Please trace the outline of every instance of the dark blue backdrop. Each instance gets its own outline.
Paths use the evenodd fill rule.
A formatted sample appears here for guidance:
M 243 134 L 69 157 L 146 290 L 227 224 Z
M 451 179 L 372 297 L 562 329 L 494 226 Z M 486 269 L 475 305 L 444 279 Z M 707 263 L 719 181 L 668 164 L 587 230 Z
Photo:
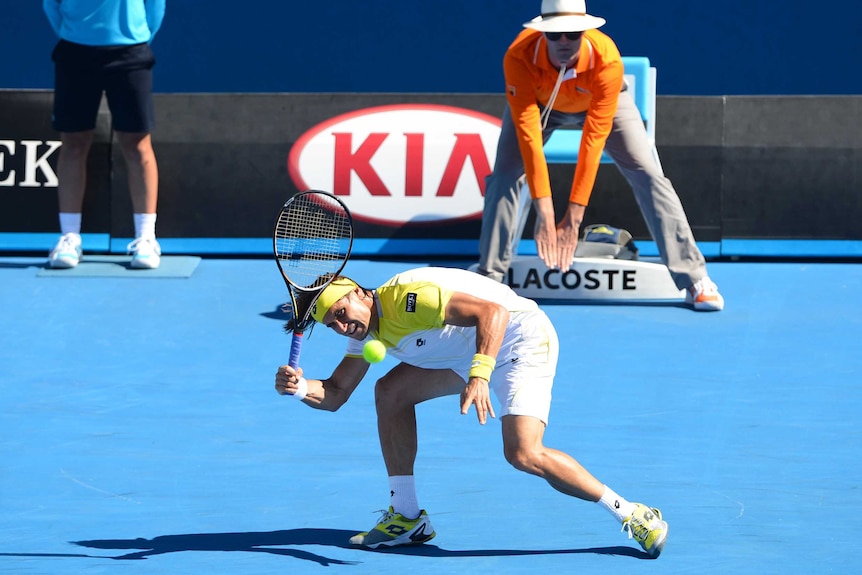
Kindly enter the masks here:
M 436 0 L 423 2 L 332 0 L 325 2 L 296 2 L 292 0 L 168 0 L 165 24 L 153 44 L 158 60 L 155 89 L 160 92 L 425 92 L 498 93 L 502 91 L 501 57 L 523 22 L 538 14 L 541 0 Z M 812 94 L 862 94 L 862 77 L 857 60 L 862 54 L 858 8 L 848 0 L 757 2 L 750 0 L 727 0 L 718 3 L 693 1 L 591 0 L 588 11 L 609 20 L 603 29 L 615 39 L 624 55 L 647 55 L 659 69 L 658 93 L 667 95 Z M 56 40 L 43 14 L 40 0 L 0 0 L 0 88 L 52 88 L 50 52 Z

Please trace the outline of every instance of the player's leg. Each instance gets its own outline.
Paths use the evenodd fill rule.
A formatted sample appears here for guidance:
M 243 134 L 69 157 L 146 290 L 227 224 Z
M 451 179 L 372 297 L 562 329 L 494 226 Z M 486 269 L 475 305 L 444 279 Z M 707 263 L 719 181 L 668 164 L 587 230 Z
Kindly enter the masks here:
M 384 459 L 389 475 L 412 475 L 417 448 L 417 437 L 415 405 L 434 398 L 450 395 L 458 395 L 464 388 L 466 382 L 451 370 L 441 370 L 425 369 L 401 363 L 376 382 L 375 397 L 379 436 Z
M 571 456 L 558 450 L 546 447 L 543 443 L 545 424 L 535 417 L 516 415 L 505 415 L 502 420 L 504 451 L 506 460 L 517 469 L 544 479 L 555 489 L 563 493 L 580 499 L 597 503 L 619 521 L 625 531 L 639 543 L 646 552 L 655 557 L 661 553 L 667 538 L 668 527 L 659 510 L 642 504 L 627 501 L 597 479 Z
M 415 409 L 416 405 L 433 398 L 459 394 L 465 386 L 464 380 L 450 370 L 428 370 L 402 363 L 395 367 L 378 381 L 375 388 L 375 396 L 380 444 L 389 479 L 390 491 L 390 507 L 371 530 L 356 535 L 349 540 L 352 544 L 375 548 L 421 543 L 429 540 L 436 535 L 426 512 L 419 507 L 415 491 L 414 468 L 418 442 Z
M 516 324 L 522 336 L 521 341 L 513 346 L 511 354 L 519 361 L 506 363 L 496 369 L 492 375 L 492 387 L 500 402 L 504 452 L 506 460 L 517 469 L 544 479 L 555 489 L 563 493 L 583 500 L 596 502 L 617 519 L 626 531 L 633 535 L 647 552 L 656 557 L 662 550 L 667 535 L 667 524 L 661 520 L 660 512 L 638 503 L 629 502 L 604 485 L 570 455 L 544 445 L 543 439 L 549 416 L 552 390 L 559 350 L 559 344 L 554 328 L 543 311 L 517 313 L 512 315 L 512 330 Z
M 160 264 L 160 248 L 156 240 L 155 228 L 157 213 L 158 189 L 158 168 L 150 133 L 155 123 L 152 90 L 152 67 L 155 62 L 152 52 L 147 44 L 140 44 L 120 51 L 106 80 L 106 94 L 112 113 L 114 130 L 127 167 L 129 189 L 134 213 L 135 241 L 128 247 L 133 254 L 132 267 L 155 268 Z
M 101 78 L 96 67 L 98 60 L 91 47 L 60 41 L 51 55 L 55 65 L 55 83 L 52 122 L 54 128 L 59 132 L 62 144 L 58 154 L 58 197 L 61 237 L 49 257 L 49 266 L 57 268 L 70 268 L 76 266 L 81 256 L 81 215 L 87 180 L 87 161 L 92 144 L 102 92 Z
M 543 478 L 556 489 L 568 495 L 590 501 L 597 501 L 602 495 L 603 485 L 573 458 L 565 453 L 543 446 L 543 434 L 549 418 L 552 390 L 559 352 L 559 344 L 555 329 L 545 313 L 539 310 L 531 312 L 516 312 L 510 316 L 510 330 L 517 330 L 522 339 L 511 348 L 512 357 L 518 360 L 506 362 L 495 369 L 492 375 L 491 388 L 497 397 L 502 426 L 504 455 L 507 461 L 517 469 Z
M 543 445 L 544 423 L 535 417 L 516 415 L 507 415 L 501 418 L 505 459 L 515 468 L 543 479 L 560 492 L 583 500 L 595 502 L 599 500 L 604 490 L 603 484 L 599 481 L 573 458 L 567 454 Z
M 685 212 L 678 195 L 655 157 L 654 145 L 647 135 L 639 110 L 628 92 L 621 92 L 612 130 L 607 140 L 605 149 L 631 186 L 651 235 L 656 242 L 663 263 L 667 266 L 676 285 L 681 289 L 688 289 L 704 278 L 713 287 L 712 281 L 708 280 L 705 259 L 697 246 Z M 706 307 L 721 309 L 722 304 L 716 288 L 714 301 Z

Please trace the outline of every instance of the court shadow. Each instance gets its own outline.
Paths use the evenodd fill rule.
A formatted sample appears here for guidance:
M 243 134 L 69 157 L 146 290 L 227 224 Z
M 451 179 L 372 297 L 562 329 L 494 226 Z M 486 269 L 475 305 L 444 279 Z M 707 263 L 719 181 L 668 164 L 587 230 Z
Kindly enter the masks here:
M 271 311 L 259 313 L 261 316 L 266 318 L 273 319 L 285 322 L 292 318 L 292 314 L 290 308 L 290 303 L 284 303 L 278 305 Z
M 79 546 L 104 550 L 127 550 L 132 552 L 110 558 L 117 560 L 142 560 L 152 556 L 185 551 L 236 551 L 269 553 L 313 562 L 322 566 L 337 565 L 354 565 L 360 562 L 336 559 L 300 549 L 282 547 L 301 545 L 319 545 L 354 550 L 362 549 L 348 544 L 349 539 L 356 531 L 310 528 L 265 532 L 223 533 L 166 535 L 153 538 L 119 539 L 77 541 L 71 542 Z M 447 550 L 433 545 L 426 544 L 415 546 L 390 548 L 382 551 L 367 551 L 402 555 L 451 558 L 464 557 L 549 555 L 572 554 L 592 554 L 626 556 L 642 559 L 652 559 L 645 553 L 633 548 L 620 546 L 596 548 L 549 550 L 480 549 L 472 550 Z
M 185 551 L 229 551 L 260 552 L 292 557 L 317 563 L 323 566 L 356 564 L 356 562 L 339 560 L 299 549 L 278 548 L 287 545 L 320 545 L 345 548 L 350 548 L 347 542 L 356 531 L 308 528 L 267 532 L 248 532 L 166 535 L 148 539 L 143 538 L 129 539 L 75 541 L 71 543 L 84 547 L 107 550 L 136 550 L 133 552 L 111 558 L 118 560 L 141 560 L 152 556 Z
M 372 552 L 416 556 L 439 557 L 451 558 L 460 557 L 520 556 L 549 555 L 565 555 L 588 554 L 626 556 L 641 559 L 654 559 L 646 553 L 631 547 L 620 546 L 571 549 L 527 550 L 497 549 L 465 550 L 448 550 L 429 544 L 423 545 L 376 550 Z
M 562 300 L 536 299 L 535 301 L 542 306 L 578 306 L 585 307 L 589 306 L 602 307 L 672 307 L 686 309 L 692 309 L 690 305 L 686 304 L 684 300 L 667 300 L 645 301 L 607 300 Z
M 26 269 L 30 268 L 43 269 L 47 266 L 45 257 L 45 261 L 33 262 L 16 262 L 0 261 L 0 269 Z

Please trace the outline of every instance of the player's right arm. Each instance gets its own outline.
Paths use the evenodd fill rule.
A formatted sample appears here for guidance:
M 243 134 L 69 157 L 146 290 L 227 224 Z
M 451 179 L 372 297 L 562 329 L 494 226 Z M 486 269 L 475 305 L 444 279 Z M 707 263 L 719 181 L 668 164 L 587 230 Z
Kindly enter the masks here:
M 334 412 L 344 405 L 355 390 L 368 370 L 370 366 L 362 357 L 345 356 L 329 378 L 323 380 L 311 379 L 306 379 L 307 391 L 303 402 L 313 408 Z M 288 365 L 283 365 L 278 368 L 275 387 L 277 392 L 282 395 L 293 395 L 299 390 L 299 380 L 302 376 L 302 368 L 295 370 Z
M 476 354 L 489 357 L 492 368 L 502 344 L 510 316 L 509 311 L 500 304 L 461 292 L 454 292 L 446 304 L 445 313 L 445 323 L 452 325 L 476 327 Z M 466 415 L 471 405 L 475 405 L 478 420 L 480 424 L 485 424 L 488 416 L 495 417 L 490 395 L 488 379 L 473 375 L 472 370 L 467 384 L 461 394 L 461 413 Z

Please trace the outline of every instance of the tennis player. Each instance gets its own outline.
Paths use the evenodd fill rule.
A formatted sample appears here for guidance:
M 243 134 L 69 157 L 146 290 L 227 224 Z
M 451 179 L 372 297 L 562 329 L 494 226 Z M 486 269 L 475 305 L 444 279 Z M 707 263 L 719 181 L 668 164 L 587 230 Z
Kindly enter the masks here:
M 501 417 L 505 459 L 515 468 L 546 480 L 553 488 L 567 495 L 596 503 L 609 512 L 649 555 L 660 555 L 669 530 L 658 509 L 627 501 L 593 476 L 571 456 L 543 444 L 559 350 L 556 332 L 545 313 L 533 301 L 518 295 L 506 285 L 466 270 L 428 267 L 401 272 L 376 289 L 366 289 L 347 277 L 338 278 L 324 290 L 312 311 L 313 319 L 349 339 L 345 355 L 328 379 L 305 379 L 302 368 L 279 367 L 274 387 L 281 395 L 291 395 L 313 408 L 335 411 L 346 403 L 370 367 L 361 354 L 365 340 L 379 339 L 400 363 L 376 382 L 375 393 L 379 439 L 390 482 L 390 507 L 371 530 L 352 536 L 350 544 L 374 548 L 427 542 L 436 535 L 426 512 L 419 507 L 414 480 L 414 464 L 417 453 L 416 404 L 435 398 L 459 394 L 462 415 L 474 405 L 480 425 L 490 417 Z M 492 404 L 492 391 L 499 405 L 497 413 Z

